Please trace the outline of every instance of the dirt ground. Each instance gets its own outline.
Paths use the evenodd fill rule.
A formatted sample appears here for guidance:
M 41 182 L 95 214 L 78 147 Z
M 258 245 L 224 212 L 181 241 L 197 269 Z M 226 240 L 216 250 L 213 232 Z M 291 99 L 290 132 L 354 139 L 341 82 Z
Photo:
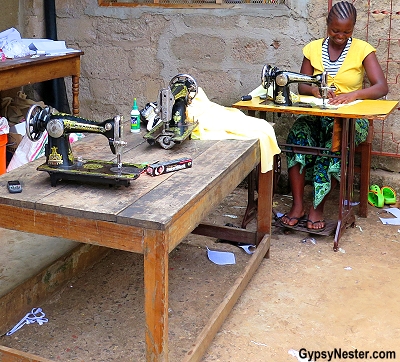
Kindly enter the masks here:
M 203 358 L 204 362 L 231 362 L 297 361 L 296 351 L 332 352 L 335 348 L 347 352 L 357 352 L 360 361 L 361 351 L 374 352 L 394 351 L 400 360 L 400 284 L 400 226 L 383 225 L 378 217 L 385 217 L 383 210 L 369 206 L 368 219 L 357 218 L 356 227 L 347 230 L 341 240 L 339 252 L 332 252 L 333 236 L 311 235 L 299 232 L 284 233 L 280 228 L 273 228 L 270 259 L 265 259 Z M 58 361 L 144 361 L 143 262 L 142 256 L 113 250 L 104 259 L 78 278 L 74 279 L 56 295 L 40 306 L 50 321 L 41 326 L 37 324 L 27 325 L 13 335 L 0 337 L 0 344 Z M 242 249 L 204 237 L 191 235 L 170 255 L 170 298 L 169 308 L 170 338 L 170 362 L 181 361 L 209 317 L 250 257 Z M 208 220 L 222 225 L 228 223 L 240 226 L 247 199 L 247 190 L 240 186 L 209 216 Z M 236 257 L 236 265 L 218 266 L 207 259 L 206 247 L 215 250 L 233 251 Z M 288 211 L 291 199 L 289 195 L 275 195 L 274 208 L 279 212 Z M 326 217 L 333 220 L 337 217 L 337 194 L 327 205 Z M 253 229 L 256 223 L 252 222 L 246 228 Z M 332 361 L 346 360 L 337 356 Z

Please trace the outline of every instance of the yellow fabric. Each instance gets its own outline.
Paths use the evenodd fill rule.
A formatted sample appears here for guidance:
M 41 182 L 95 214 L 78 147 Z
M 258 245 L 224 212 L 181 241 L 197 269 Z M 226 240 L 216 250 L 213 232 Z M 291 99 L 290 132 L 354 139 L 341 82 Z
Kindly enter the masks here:
M 203 90 L 199 86 L 198 93 L 187 108 L 187 113 L 188 119 L 192 119 L 200 123 L 193 132 L 191 137 L 204 140 L 231 139 L 259 139 L 261 151 L 261 172 L 265 173 L 273 169 L 273 156 L 281 152 L 278 146 L 274 130 L 271 124 L 264 120 L 248 116 L 238 109 L 230 107 L 225 107 L 210 101 Z
M 333 79 L 328 73 L 328 83 L 329 87 L 333 82 L 337 89 L 336 94 L 347 93 L 357 90 L 362 89 L 363 85 L 364 71 L 363 62 L 365 57 L 376 50 L 372 45 L 360 39 L 352 38 L 352 42 L 345 59 L 336 76 Z M 322 46 L 324 39 L 318 39 L 307 44 L 303 49 L 303 53 L 306 58 L 309 59 L 314 69 L 314 75 L 322 73 L 324 69 L 322 61 Z

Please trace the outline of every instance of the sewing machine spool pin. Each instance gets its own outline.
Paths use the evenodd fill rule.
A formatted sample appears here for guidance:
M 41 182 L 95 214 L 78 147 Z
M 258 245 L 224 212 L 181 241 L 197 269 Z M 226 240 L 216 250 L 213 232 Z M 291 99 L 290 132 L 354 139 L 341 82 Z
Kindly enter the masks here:
M 57 113 L 50 107 L 42 108 L 34 104 L 28 111 L 26 118 L 26 132 L 29 139 L 34 142 L 38 141 L 47 129 L 48 137 L 45 151 L 46 163 L 37 167 L 38 171 L 47 171 L 50 176 L 52 186 L 56 186 L 57 182 L 62 179 L 105 183 L 111 185 L 122 185 L 129 186 L 130 182 L 140 176 L 144 168 L 140 165 L 122 163 L 122 149 L 128 144 L 122 139 L 123 133 L 122 116 L 117 115 L 112 119 L 108 119 L 102 122 L 97 122 L 68 114 Z M 107 138 L 111 151 L 117 158 L 116 162 L 99 160 L 85 160 L 81 157 L 74 158 L 69 140 L 69 134 L 80 132 L 101 134 Z
M 332 108 L 333 107 L 328 107 L 326 103 L 327 99 L 328 99 L 329 91 L 333 89 L 332 88 L 328 86 L 327 78 L 328 74 L 325 70 L 321 75 L 320 93 L 322 98 L 323 102 L 322 106 L 319 108 L 324 109 L 330 108 L 331 110 Z

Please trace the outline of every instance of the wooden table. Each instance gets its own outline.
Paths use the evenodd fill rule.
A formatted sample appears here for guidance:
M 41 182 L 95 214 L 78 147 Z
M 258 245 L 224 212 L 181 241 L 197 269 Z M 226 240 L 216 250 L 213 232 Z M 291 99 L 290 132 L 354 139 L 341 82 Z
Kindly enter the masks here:
M 12 59 L 8 59 L 2 63 L 0 60 L 0 91 L 16 88 L 22 86 L 64 77 L 72 76 L 72 112 L 75 116 L 79 114 L 79 89 L 80 67 L 80 56 L 84 54 L 80 50 L 79 52 L 69 53 L 64 55 L 52 56 L 40 56 L 36 58 L 28 57 Z
M 169 150 L 147 144 L 140 135 L 129 133 L 125 138 L 128 143 L 121 161 L 137 163 L 162 161 L 191 156 L 194 164 L 191 168 L 154 177 L 143 174 L 128 187 L 111 188 L 107 185 L 85 184 L 62 182 L 55 187 L 51 187 L 48 173 L 35 170 L 37 166 L 44 162 L 43 158 L 27 164 L 0 177 L 0 227 L 43 235 L 60 237 L 91 244 L 143 254 L 144 259 L 145 309 L 145 336 L 147 361 L 168 361 L 168 254 L 191 232 L 203 235 L 257 244 L 256 251 L 251 257 L 243 273 L 237 280 L 209 321 L 186 356 L 186 361 L 199 361 L 210 343 L 264 257 L 269 256 L 272 208 L 272 172 L 259 174 L 257 232 L 252 232 L 242 229 L 201 224 L 206 215 L 234 190 L 243 179 L 260 164 L 260 149 L 258 140 L 231 140 L 211 141 L 189 140 Z M 81 156 L 85 159 L 114 160 L 107 141 L 102 136 L 92 134 L 72 145 L 75 158 Z M 19 179 L 24 189 L 21 194 L 9 194 L 5 182 L 12 179 Z M 0 351 L 0 356 L 8 356 L 9 351 L 4 346 Z
M 264 112 L 298 114 L 333 117 L 336 124 L 341 124 L 341 140 L 340 144 L 341 158 L 341 176 L 344 181 L 340 183 L 340 194 L 338 222 L 335 235 L 333 249 L 337 252 L 339 240 L 346 227 L 350 225 L 354 226 L 355 220 L 352 201 L 353 195 L 355 142 L 354 143 L 355 129 L 355 119 L 360 118 L 371 120 L 377 119 L 384 120 L 396 107 L 399 101 L 377 100 L 366 100 L 352 105 L 344 106 L 334 109 L 309 108 L 290 106 L 279 106 L 270 101 L 261 100 L 258 96 L 249 101 L 239 101 L 232 106 L 249 112 L 249 115 L 255 116 L 255 111 Z M 363 185 L 361 192 L 367 194 L 369 185 Z M 309 153 L 316 154 L 322 150 L 314 150 L 307 148 Z M 306 101 L 313 97 L 301 96 L 301 101 Z M 366 197 L 362 200 L 366 204 Z

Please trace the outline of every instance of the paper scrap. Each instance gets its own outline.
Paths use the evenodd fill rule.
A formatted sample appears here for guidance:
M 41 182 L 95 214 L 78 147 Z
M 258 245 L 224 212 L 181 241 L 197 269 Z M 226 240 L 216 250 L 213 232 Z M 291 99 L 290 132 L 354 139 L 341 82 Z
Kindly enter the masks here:
M 235 259 L 235 255 L 231 252 L 220 251 L 216 251 L 210 250 L 207 246 L 207 251 L 209 260 L 218 265 L 229 265 L 234 264 L 236 263 Z
M 311 96 L 304 96 L 300 95 L 300 98 L 301 102 L 307 103 L 314 104 L 318 106 L 322 106 L 323 104 L 323 100 L 322 98 L 318 98 Z M 324 105 L 328 108 L 336 108 L 340 107 L 349 106 L 362 102 L 362 100 L 356 100 L 350 103 L 333 105 L 326 104 Z
M 239 248 L 243 249 L 246 253 L 250 255 L 254 253 L 255 251 L 256 246 L 251 244 L 247 244 L 249 245 L 238 245 Z
M 386 208 L 385 211 L 395 216 L 395 218 L 380 218 L 380 219 L 383 224 L 394 225 L 400 225 L 400 209 L 396 208 Z

